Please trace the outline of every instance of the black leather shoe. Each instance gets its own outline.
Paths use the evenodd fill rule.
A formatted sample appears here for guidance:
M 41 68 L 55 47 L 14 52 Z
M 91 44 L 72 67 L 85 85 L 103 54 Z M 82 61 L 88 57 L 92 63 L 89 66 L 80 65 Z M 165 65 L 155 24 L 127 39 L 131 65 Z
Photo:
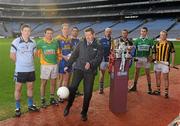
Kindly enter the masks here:
M 71 108 L 67 107 L 64 109 L 64 118 L 66 115 L 67 117 L 69 113 L 69 109 Z
M 83 121 L 87 121 L 88 117 L 87 119 L 87 114 L 82 114 L 81 117 L 82 122 Z

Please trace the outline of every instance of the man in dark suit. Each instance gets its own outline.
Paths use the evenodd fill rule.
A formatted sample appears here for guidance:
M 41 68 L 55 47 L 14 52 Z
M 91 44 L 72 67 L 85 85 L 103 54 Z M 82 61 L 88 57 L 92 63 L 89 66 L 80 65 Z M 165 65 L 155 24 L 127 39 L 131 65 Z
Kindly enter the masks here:
M 70 92 L 67 105 L 64 111 L 64 116 L 67 116 L 75 98 L 76 91 L 82 79 L 84 80 L 84 98 L 83 105 L 81 113 L 81 117 L 82 121 L 86 121 L 87 119 L 87 115 L 88 109 L 92 95 L 95 76 L 97 73 L 97 69 L 100 64 L 102 60 L 103 54 L 103 50 L 102 46 L 95 38 L 95 34 L 93 29 L 92 28 L 88 28 L 84 31 L 85 37 L 85 39 L 84 39 L 78 43 L 78 44 L 74 50 L 69 60 L 68 61 L 67 67 L 64 68 L 67 72 L 75 61 L 76 63 L 74 67 L 74 71 L 72 81 L 72 83 L 69 88 Z

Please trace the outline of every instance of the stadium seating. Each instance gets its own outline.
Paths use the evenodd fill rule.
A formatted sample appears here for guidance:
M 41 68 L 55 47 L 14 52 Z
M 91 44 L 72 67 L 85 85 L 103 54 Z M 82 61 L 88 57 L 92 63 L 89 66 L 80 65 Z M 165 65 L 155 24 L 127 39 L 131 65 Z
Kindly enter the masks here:
M 3 28 L 3 22 L 0 22 L 0 36 L 6 36 L 6 33 Z
M 121 22 L 115 26 L 113 28 L 112 26 L 113 34 L 113 35 L 116 39 L 116 37 L 120 36 L 120 31 L 124 29 L 127 29 L 129 31 L 138 25 L 143 21 L 139 20 L 126 20 L 128 21 Z
M 168 33 L 168 38 L 180 38 L 180 22 L 176 24 Z
M 22 23 L 27 23 L 31 25 L 32 29 L 32 37 L 41 37 L 45 34 L 43 32 L 46 27 L 50 27 L 54 29 L 56 35 L 60 33 L 60 27 L 63 22 L 70 23 L 71 27 L 75 26 L 80 29 L 80 36 L 84 35 L 83 34 L 83 30 L 87 27 L 91 27 L 95 29 L 96 34 L 97 38 L 103 36 L 103 32 L 106 27 L 111 27 L 113 31 L 113 37 L 115 38 L 120 36 L 120 31 L 123 29 L 127 29 L 131 32 L 128 37 L 135 38 L 139 35 L 139 31 L 140 27 L 148 27 L 149 31 L 149 36 L 153 37 L 157 37 L 161 30 L 169 30 L 169 38 L 179 38 L 179 23 L 176 23 L 180 12 L 180 8 L 178 8 L 178 4 L 180 1 L 176 0 L 161 1 L 141 0 L 143 1 L 134 0 L 128 1 L 130 0 L 112 0 L 114 1 L 105 0 L 49 0 L 0 0 L 0 17 L 2 20 L 0 26 L 0 36 L 10 37 L 19 32 L 19 29 Z M 147 20 L 147 22 L 144 21 Z
M 165 30 L 171 26 L 175 21 L 176 20 L 170 19 L 154 19 L 156 20 L 152 20 L 142 26 L 143 27 L 147 27 L 149 30 L 149 36 L 153 38 L 157 36 L 161 30 Z M 139 36 L 139 30 L 141 29 L 138 29 L 136 30 L 130 34 L 130 37 L 135 38 L 138 36 Z
M 131 30 L 143 22 L 143 20 L 126 20 L 118 23 L 116 22 L 118 21 L 111 21 L 91 22 L 77 22 L 73 23 L 69 22 L 71 27 L 78 27 L 80 30 L 80 36 L 84 35 L 83 34 L 83 30 L 87 27 L 91 27 L 94 28 L 95 32 L 99 34 L 95 35 L 98 37 L 102 37 L 103 35 L 103 30 L 108 27 L 110 27 L 112 28 L 113 32 L 113 37 L 117 37 L 120 36 L 120 31 L 123 29 L 128 29 L 129 31 Z M 175 19 L 171 19 L 165 18 L 167 19 L 161 19 L 149 20 L 148 22 L 141 26 L 142 27 L 148 27 L 149 31 L 149 36 L 151 37 L 155 37 L 160 34 L 158 33 L 162 30 L 165 30 L 171 26 L 175 21 Z M 54 29 L 56 35 L 60 33 L 60 29 L 62 22 L 26 22 L 27 23 L 31 25 L 32 29 L 32 36 L 35 37 L 42 37 L 44 34 L 44 32 L 43 32 L 45 28 L 50 27 Z M 0 26 L 0 35 L 9 37 L 12 36 L 13 33 L 19 32 L 20 26 L 20 25 L 25 22 L 5 22 L 3 24 L 1 21 Z M 180 36 L 180 31 L 179 33 L 180 27 L 180 23 L 176 22 L 178 23 L 169 31 L 169 38 L 179 38 Z M 139 29 L 141 28 L 138 28 L 133 31 L 133 32 L 129 34 L 129 37 L 134 38 L 138 37 L 139 35 Z M 114 23 L 115 25 L 112 27 L 111 27 Z

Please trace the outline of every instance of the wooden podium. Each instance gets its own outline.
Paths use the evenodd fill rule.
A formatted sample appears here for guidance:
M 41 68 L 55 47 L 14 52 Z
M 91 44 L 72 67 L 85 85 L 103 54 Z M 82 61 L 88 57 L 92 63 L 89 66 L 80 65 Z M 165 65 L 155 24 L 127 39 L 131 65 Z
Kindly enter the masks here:
M 115 59 L 114 68 L 114 73 L 111 73 L 110 78 L 110 91 L 109 102 L 109 106 L 110 110 L 114 113 L 119 113 L 126 112 L 127 110 L 127 99 L 128 87 L 129 71 L 129 61 L 131 60 L 126 60 L 124 70 L 125 68 L 124 72 L 121 72 L 119 68 L 120 67 L 121 59 L 119 58 L 120 59 Z

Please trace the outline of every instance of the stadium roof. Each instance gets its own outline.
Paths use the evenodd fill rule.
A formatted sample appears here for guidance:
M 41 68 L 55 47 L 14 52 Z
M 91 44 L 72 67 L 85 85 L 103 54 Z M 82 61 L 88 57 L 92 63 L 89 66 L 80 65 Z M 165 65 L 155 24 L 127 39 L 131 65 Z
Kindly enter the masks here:
M 45 6 L 50 5 L 48 6 L 53 5 L 65 5 L 72 4 L 85 3 L 100 2 L 109 1 L 107 0 L 0 0 L 0 4 L 9 5 L 17 5 L 24 6 L 22 5 L 29 6 L 39 6 L 39 5 L 43 6 L 43 5 Z

